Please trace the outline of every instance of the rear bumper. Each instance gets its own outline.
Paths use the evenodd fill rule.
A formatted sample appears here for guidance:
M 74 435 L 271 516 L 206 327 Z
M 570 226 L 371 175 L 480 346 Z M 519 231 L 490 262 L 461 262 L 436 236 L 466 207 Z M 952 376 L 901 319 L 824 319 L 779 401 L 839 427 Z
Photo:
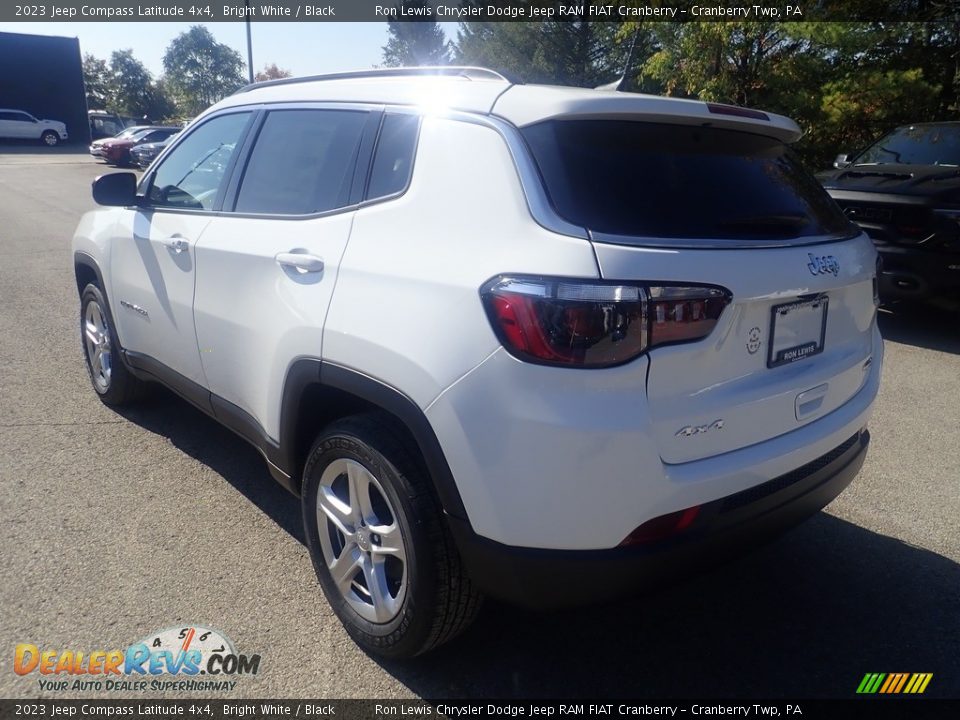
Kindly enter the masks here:
M 488 595 L 519 605 L 542 609 L 580 605 L 652 589 L 734 556 L 781 533 L 819 511 L 843 491 L 860 470 L 866 455 L 870 435 L 865 428 L 831 451 L 793 471 L 762 484 L 703 505 L 695 521 L 678 537 L 649 545 L 599 550 L 546 550 L 503 545 L 475 534 L 467 522 L 449 517 L 451 528 L 463 559 L 475 583 Z

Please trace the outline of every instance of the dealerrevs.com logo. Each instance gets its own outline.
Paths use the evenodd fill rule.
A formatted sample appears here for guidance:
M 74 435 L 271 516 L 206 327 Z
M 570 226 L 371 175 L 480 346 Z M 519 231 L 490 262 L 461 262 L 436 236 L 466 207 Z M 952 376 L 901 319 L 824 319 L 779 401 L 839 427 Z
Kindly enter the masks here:
M 261 658 L 259 654 L 237 654 L 232 642 L 221 632 L 200 625 L 170 628 L 153 633 L 123 649 L 104 650 L 54 649 L 42 648 L 35 644 L 21 643 L 15 647 L 13 669 L 18 676 L 36 676 L 40 691 L 114 691 L 123 692 L 177 690 L 190 692 L 203 691 L 232 691 L 238 683 L 237 676 L 258 675 Z

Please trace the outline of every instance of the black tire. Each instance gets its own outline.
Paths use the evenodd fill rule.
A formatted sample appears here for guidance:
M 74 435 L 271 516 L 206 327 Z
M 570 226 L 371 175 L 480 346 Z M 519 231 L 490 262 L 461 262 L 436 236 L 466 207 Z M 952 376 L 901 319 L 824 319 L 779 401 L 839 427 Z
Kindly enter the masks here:
M 323 431 L 313 445 L 305 465 L 302 505 L 306 539 L 316 572 L 327 600 L 355 642 L 370 653 L 389 658 L 408 658 L 421 654 L 454 638 L 473 621 L 480 609 L 482 597 L 467 575 L 442 516 L 441 508 L 419 454 L 409 448 L 403 433 L 389 416 L 374 413 L 354 416 L 337 421 Z M 372 622 L 357 611 L 333 579 L 321 544 L 317 513 L 317 499 L 324 471 L 336 463 L 329 475 L 334 475 L 344 460 L 358 463 L 371 474 L 382 490 L 393 519 L 399 527 L 405 553 L 406 583 L 403 598 L 395 615 L 385 622 Z M 332 526 L 325 519 L 323 531 L 329 533 Z M 346 475 L 340 475 L 336 482 L 346 482 Z M 362 582 L 363 570 L 357 570 L 357 578 Z
M 59 136 L 56 132 L 49 130 L 43 132 L 40 139 L 43 144 L 49 147 L 53 147 L 59 144 L 60 140 Z
M 143 398 L 147 392 L 147 384 L 132 375 L 121 359 L 119 353 L 120 347 L 108 305 L 100 288 L 91 283 L 86 286 L 81 294 L 80 313 L 80 332 L 81 344 L 89 377 L 96 393 L 104 403 L 110 406 L 120 406 L 132 403 Z M 104 372 L 104 361 L 95 361 L 91 331 L 97 323 L 91 320 L 90 313 L 99 314 L 102 321 L 101 331 L 92 335 L 109 338 L 106 348 L 109 372 Z

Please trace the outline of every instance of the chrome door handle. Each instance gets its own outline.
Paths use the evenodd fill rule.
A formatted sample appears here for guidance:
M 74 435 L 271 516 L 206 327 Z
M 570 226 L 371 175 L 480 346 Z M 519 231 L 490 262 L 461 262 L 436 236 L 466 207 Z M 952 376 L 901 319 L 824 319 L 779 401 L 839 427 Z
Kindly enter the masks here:
M 172 251 L 177 254 L 181 254 L 189 249 L 189 244 L 184 238 L 172 237 L 163 241 L 163 244 Z
M 305 273 L 317 273 L 323 271 L 324 267 L 324 263 L 323 259 L 313 255 L 298 253 L 280 253 L 275 256 L 276 263 L 284 267 L 289 267 Z

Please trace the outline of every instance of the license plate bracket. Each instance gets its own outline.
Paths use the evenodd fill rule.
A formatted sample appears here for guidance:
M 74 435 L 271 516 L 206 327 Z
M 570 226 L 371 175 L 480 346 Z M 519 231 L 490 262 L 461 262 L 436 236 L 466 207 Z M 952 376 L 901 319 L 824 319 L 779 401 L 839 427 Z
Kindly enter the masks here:
M 771 308 L 770 340 L 766 367 L 773 368 L 792 363 L 822 353 L 824 348 L 828 308 L 828 297 L 825 293 L 776 305 Z

